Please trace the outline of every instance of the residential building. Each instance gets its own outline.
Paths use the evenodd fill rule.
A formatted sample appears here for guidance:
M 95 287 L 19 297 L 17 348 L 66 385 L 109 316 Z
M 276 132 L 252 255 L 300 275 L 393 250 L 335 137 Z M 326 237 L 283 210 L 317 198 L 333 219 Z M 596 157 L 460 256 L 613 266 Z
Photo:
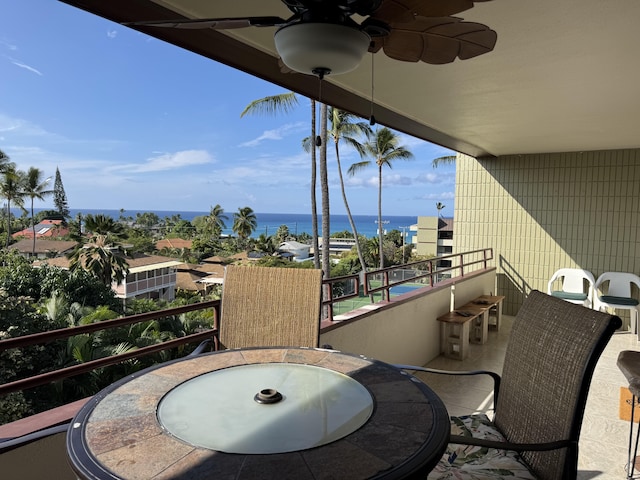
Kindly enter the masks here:
M 35 225 L 35 234 L 36 238 L 56 238 L 63 237 L 69 234 L 69 229 L 63 220 L 49 219 L 45 219 Z M 27 228 L 12 234 L 13 239 L 22 237 L 29 238 L 34 238 L 34 227 L 29 227 Z
M 446 218 L 435 216 L 419 216 L 417 224 L 411 226 L 411 231 L 416 233 L 413 235 L 412 242 L 415 247 L 415 254 L 422 256 L 439 256 L 452 254 L 453 248 L 453 218 Z
M 147 298 L 171 301 L 175 299 L 175 293 L 177 277 L 177 266 L 182 265 L 180 261 L 167 257 L 152 255 L 137 254 L 132 258 L 126 258 L 130 269 L 121 283 L 113 283 L 112 287 L 117 297 L 123 300 Z M 54 258 L 42 260 L 41 264 L 47 264 L 68 270 L 70 261 L 65 257 Z
M 283 257 L 283 254 L 289 254 L 291 260 L 296 261 L 303 261 L 312 259 L 312 256 L 310 254 L 311 249 L 311 245 L 295 241 L 287 241 L 282 243 L 278 246 L 278 250 Z
M 171 258 L 153 255 L 140 255 L 128 260 L 129 270 L 123 282 L 112 287 L 116 293 L 116 296 L 124 300 L 136 298 L 160 299 L 170 301 L 175 300 L 175 291 L 177 266 L 183 263 Z
M 23 239 L 9 246 L 9 250 L 16 250 L 24 257 L 28 259 L 41 259 L 59 257 L 71 253 L 78 243 L 74 241 L 64 241 L 36 238 L 35 245 L 35 256 L 34 253 L 34 246 L 33 237 L 30 239 Z
M 193 241 L 179 238 L 166 238 L 157 241 L 155 245 L 157 250 L 159 251 L 163 249 L 191 249 L 192 247 Z

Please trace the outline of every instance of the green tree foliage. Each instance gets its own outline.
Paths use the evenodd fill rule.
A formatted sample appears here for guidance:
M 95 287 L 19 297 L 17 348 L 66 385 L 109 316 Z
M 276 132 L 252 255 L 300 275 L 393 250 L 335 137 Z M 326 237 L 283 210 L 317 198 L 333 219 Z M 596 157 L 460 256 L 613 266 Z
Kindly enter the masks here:
M 127 248 L 130 253 L 140 253 L 151 254 L 155 249 L 155 242 L 150 233 L 146 230 L 135 228 L 126 230 L 126 243 L 132 246 Z
M 150 212 L 145 212 L 141 213 L 136 213 L 135 224 L 139 226 L 143 227 L 147 229 L 158 226 L 160 223 L 160 219 L 156 213 Z
M 268 236 L 264 233 L 259 235 L 258 239 L 256 241 L 254 246 L 257 251 L 264 253 L 268 255 L 273 255 L 277 252 L 277 247 L 279 243 L 276 237 L 272 236 Z
M 11 204 L 20 207 L 24 212 L 24 199 L 26 195 L 24 191 L 25 176 L 24 172 L 17 170 L 13 164 L 9 164 L 4 169 L 0 183 L 0 196 L 6 200 L 6 229 L 7 233 L 6 242 L 6 248 L 8 249 L 11 239 Z
M 215 239 L 219 239 L 222 232 L 226 227 L 225 221 L 228 221 L 228 217 L 224 212 L 223 208 L 218 204 L 214 205 L 216 206 L 211 207 L 209 215 L 204 217 L 205 233 L 209 234 Z
M 57 294 L 64 296 L 69 303 L 77 303 L 82 306 L 94 307 L 105 305 L 118 311 L 121 303 L 116 299 L 114 292 L 89 273 L 82 270 L 72 272 L 51 266 L 45 265 L 35 269 L 29 262 L 14 251 L 1 251 L 0 259 L 0 287 L 7 295 L 17 297 L 30 297 L 34 303 L 39 303 Z
M 102 282 L 105 286 L 109 286 L 113 283 L 119 283 L 123 281 L 128 271 L 128 264 L 125 257 L 126 253 L 122 247 L 111 243 L 106 235 L 101 234 L 91 237 L 89 241 L 75 250 L 70 258 L 70 263 L 69 267 L 72 272 L 81 269 L 91 273 Z
M 93 214 L 87 214 L 84 218 L 84 224 L 86 232 L 107 237 L 111 241 L 124 238 L 125 234 L 125 230 L 123 224 L 115 220 L 112 217 L 102 214 L 91 215 Z
M 53 193 L 54 199 L 54 205 L 56 208 L 57 212 L 65 218 L 70 218 L 70 212 L 67 201 L 67 197 L 64 188 L 60 173 L 57 166 L 55 176 Z
M 250 207 L 243 207 L 238 209 L 238 212 L 233 213 L 233 225 L 232 230 L 237 234 L 239 241 L 239 245 L 243 246 L 246 245 L 248 239 L 257 227 L 257 219 L 255 214 Z
M 277 243 L 281 243 L 287 240 L 291 237 L 291 234 L 287 225 L 280 225 L 277 230 L 275 236 Z
M 42 171 L 35 167 L 30 167 L 24 179 L 24 195 L 30 199 L 31 221 L 33 234 L 32 255 L 35 256 L 36 240 L 36 234 L 35 227 L 36 223 L 34 213 L 34 200 L 44 200 L 46 196 L 51 195 L 54 191 L 47 188 L 51 178 L 44 179 Z
M 15 168 L 15 163 L 11 162 L 9 156 L 1 150 L 0 151 L 0 174 L 2 174 L 6 172 L 8 168 L 12 168 L 11 167 Z
M 11 349 L 0 352 L 0 383 L 6 383 L 51 370 L 59 347 L 59 341 L 43 345 L 39 345 L 15 349 Z M 31 298 L 27 297 L 8 295 L 6 291 L 0 289 L 0 339 L 11 338 L 47 330 L 49 326 L 46 317 L 38 313 Z M 43 405 L 47 405 L 48 399 L 46 394 L 42 394 L 38 389 L 29 389 L 20 394 L 15 394 L 5 397 L 0 397 L 0 424 L 15 420 L 24 415 L 29 415 L 41 409 Z

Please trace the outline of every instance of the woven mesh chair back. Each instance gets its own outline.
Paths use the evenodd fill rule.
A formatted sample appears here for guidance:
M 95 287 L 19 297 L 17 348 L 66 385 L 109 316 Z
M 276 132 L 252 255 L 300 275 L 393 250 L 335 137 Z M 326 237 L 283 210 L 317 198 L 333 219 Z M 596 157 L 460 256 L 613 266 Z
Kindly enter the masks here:
M 321 303 L 322 271 L 317 269 L 282 268 L 249 266 L 226 266 L 221 305 L 221 318 L 219 330 L 220 342 L 225 348 L 237 348 L 263 346 L 294 346 L 317 347 L 319 340 L 319 330 Z
M 533 290 L 524 302 L 515 319 L 507 348 L 494 420 L 496 425 L 504 434 L 508 441 L 522 443 L 535 443 L 569 439 L 575 440 L 575 449 L 562 449 L 549 452 L 524 452 L 523 456 L 538 479 L 566 479 L 575 477 L 577 465 L 577 446 L 588 390 L 596 363 L 612 334 L 622 324 L 618 317 L 588 309 Z

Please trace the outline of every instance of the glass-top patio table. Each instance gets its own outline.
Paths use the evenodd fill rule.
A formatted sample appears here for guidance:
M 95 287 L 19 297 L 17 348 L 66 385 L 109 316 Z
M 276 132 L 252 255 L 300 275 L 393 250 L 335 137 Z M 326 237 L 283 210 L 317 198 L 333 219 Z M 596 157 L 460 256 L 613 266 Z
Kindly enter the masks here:
M 77 414 L 68 431 L 67 450 L 73 468 L 81 479 L 197 479 L 220 478 L 249 479 L 295 479 L 350 478 L 401 479 L 424 474 L 432 469 L 441 457 L 449 438 L 449 418 L 443 403 L 429 387 L 414 377 L 388 364 L 360 356 L 322 349 L 292 348 L 253 348 L 224 351 L 184 358 L 156 366 L 127 377 L 99 393 Z

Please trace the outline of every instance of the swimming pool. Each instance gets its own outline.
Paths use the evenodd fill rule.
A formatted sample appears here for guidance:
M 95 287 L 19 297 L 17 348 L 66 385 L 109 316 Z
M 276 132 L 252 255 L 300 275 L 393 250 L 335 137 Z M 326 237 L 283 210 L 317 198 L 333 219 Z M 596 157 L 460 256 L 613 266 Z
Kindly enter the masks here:
M 419 284 L 404 284 L 400 285 L 397 285 L 390 288 L 390 293 L 392 296 L 397 295 L 401 295 L 415 290 L 421 288 L 425 287 L 427 285 Z

